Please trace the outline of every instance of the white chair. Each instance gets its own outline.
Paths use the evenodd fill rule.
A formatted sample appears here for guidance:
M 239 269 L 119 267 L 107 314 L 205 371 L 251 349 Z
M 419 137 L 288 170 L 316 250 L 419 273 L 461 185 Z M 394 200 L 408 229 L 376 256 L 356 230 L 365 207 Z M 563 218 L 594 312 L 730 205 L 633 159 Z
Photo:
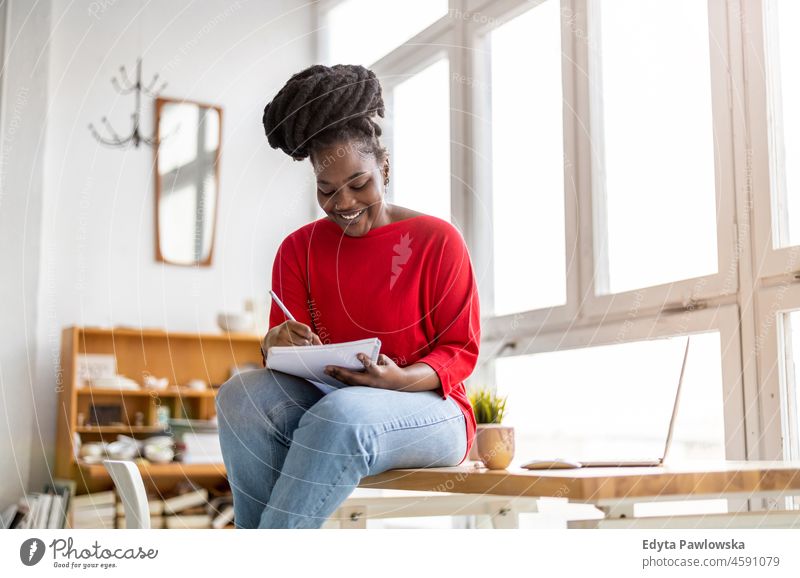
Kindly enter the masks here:
M 103 463 L 111 477 L 123 504 L 127 529 L 150 529 L 150 518 L 148 501 L 141 474 L 136 466 L 132 461 L 112 460 L 104 460 Z

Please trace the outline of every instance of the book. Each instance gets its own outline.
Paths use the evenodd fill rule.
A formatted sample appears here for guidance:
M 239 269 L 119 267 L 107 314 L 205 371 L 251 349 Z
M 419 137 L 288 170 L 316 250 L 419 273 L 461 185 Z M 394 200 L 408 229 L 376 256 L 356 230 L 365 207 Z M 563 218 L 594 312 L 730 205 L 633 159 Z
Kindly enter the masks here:
M 12 527 L 11 525 L 16 515 L 19 511 L 18 505 L 12 504 L 6 508 L 3 512 L 1 517 L 2 521 L 0 525 L 3 529 L 8 529 Z
M 66 527 L 67 519 L 72 497 L 75 494 L 77 485 L 74 480 L 57 478 L 45 485 L 45 491 L 55 493 L 60 499 L 54 499 L 54 506 L 51 510 L 51 518 L 49 527 L 59 529 Z
M 115 505 L 104 505 L 106 506 L 93 507 L 72 511 L 71 528 L 76 529 L 102 528 L 113 529 L 115 526 Z
M 157 516 L 150 516 L 150 529 L 163 529 L 165 524 L 165 516 L 155 515 Z M 118 516 L 116 520 L 116 527 L 119 529 L 126 529 L 126 519 L 124 515 L 122 516 Z
M 206 489 L 199 489 L 164 500 L 164 514 L 175 514 L 194 506 L 203 505 L 207 503 L 208 497 L 208 493 Z
M 213 518 L 211 525 L 213 529 L 219 529 L 223 528 L 233 521 L 234 517 L 234 509 L 232 505 L 226 505 L 222 510 L 217 516 Z
M 199 515 L 179 515 L 167 516 L 164 518 L 165 522 L 165 527 L 169 529 L 205 528 L 211 528 L 211 516 L 207 514 L 201 514 Z
M 73 522 L 76 523 L 81 521 L 94 519 L 97 518 L 112 518 L 116 517 L 116 510 L 115 506 L 102 506 L 94 508 L 89 508 L 73 511 Z
M 64 518 L 63 509 L 64 497 L 59 494 L 53 494 L 46 528 L 51 529 L 58 529 L 63 528 L 63 516 Z
M 112 504 L 112 505 L 116 503 L 116 496 L 114 491 L 110 490 L 108 491 L 98 492 L 74 496 L 72 499 L 73 510 L 77 510 L 82 508 Z
M 365 353 L 373 363 L 377 362 L 381 345 L 380 338 L 370 338 L 361 340 L 332 344 L 301 346 L 274 346 L 269 348 L 267 352 L 266 367 L 275 370 L 307 379 L 326 392 L 348 386 L 323 372 L 327 365 L 339 366 L 356 371 L 363 371 L 364 367 L 357 357 L 358 353 Z
M 25 527 L 24 524 L 28 516 L 29 512 L 29 505 L 22 499 L 18 505 L 17 504 L 16 512 L 8 527 L 10 529 L 20 529 Z
M 36 507 L 36 516 L 33 522 L 32 528 L 43 529 L 48 527 L 48 523 L 53 494 L 41 493 L 38 496 Z
M 156 499 L 152 499 L 148 497 L 149 514 L 152 516 L 159 516 L 163 513 L 164 509 L 164 501 Z M 124 516 L 125 514 L 124 505 L 121 501 L 117 505 L 116 510 L 117 516 Z

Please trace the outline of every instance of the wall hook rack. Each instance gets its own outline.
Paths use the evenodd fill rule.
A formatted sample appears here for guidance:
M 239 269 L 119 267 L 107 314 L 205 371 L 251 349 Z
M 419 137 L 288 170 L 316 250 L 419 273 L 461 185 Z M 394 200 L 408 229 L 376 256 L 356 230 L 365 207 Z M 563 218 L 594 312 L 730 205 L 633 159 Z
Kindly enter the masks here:
M 88 128 L 96 140 L 105 145 L 116 148 L 120 148 L 132 145 L 136 148 L 142 143 L 152 146 L 157 146 L 159 141 L 157 135 L 148 138 L 140 133 L 141 105 L 141 95 L 156 99 L 168 84 L 164 81 L 159 88 L 154 90 L 159 78 L 159 74 L 155 74 L 148 85 L 144 86 L 142 82 L 141 66 L 142 60 L 137 58 L 135 80 L 130 79 L 124 65 L 119 68 L 119 79 L 115 75 L 111 80 L 112 86 L 120 95 L 135 94 L 135 111 L 131 114 L 132 126 L 131 132 L 126 137 L 120 137 L 106 117 L 102 117 L 101 121 L 108 131 L 110 138 L 102 136 L 91 122 Z

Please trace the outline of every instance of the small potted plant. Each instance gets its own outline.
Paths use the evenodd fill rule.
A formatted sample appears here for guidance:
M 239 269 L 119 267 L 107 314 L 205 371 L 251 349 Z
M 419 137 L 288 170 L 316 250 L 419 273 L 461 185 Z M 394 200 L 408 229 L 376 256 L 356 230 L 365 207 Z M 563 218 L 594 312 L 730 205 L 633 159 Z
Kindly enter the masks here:
M 488 469 L 504 469 L 510 464 L 514 455 L 514 432 L 513 427 L 501 424 L 504 416 L 507 396 L 500 396 L 492 389 L 485 387 L 470 390 L 469 397 L 476 418 L 477 426 L 476 439 L 469 457 L 475 460 L 481 460 Z

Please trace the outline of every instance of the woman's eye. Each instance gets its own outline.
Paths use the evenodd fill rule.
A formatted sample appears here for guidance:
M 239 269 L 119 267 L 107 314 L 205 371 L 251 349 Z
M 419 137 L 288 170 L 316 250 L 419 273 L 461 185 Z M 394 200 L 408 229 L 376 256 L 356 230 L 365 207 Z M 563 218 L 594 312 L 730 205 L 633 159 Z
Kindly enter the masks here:
M 365 181 L 365 182 L 358 184 L 351 185 L 351 188 L 355 190 L 359 190 L 364 188 L 367 185 L 368 181 Z
M 318 189 L 318 193 L 322 194 L 324 196 L 329 196 L 334 192 L 332 191 L 326 191 L 319 188 Z

